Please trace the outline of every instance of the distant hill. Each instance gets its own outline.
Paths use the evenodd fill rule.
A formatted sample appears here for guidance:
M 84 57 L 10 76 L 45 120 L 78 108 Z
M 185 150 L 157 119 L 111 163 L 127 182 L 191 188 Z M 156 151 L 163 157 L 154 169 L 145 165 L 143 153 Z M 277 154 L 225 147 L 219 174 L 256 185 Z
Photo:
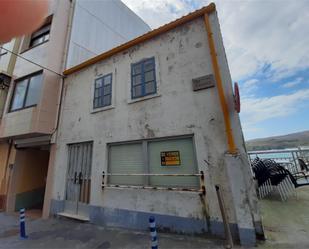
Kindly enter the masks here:
M 295 133 L 279 136 L 277 136 L 265 138 L 250 140 L 246 142 L 247 149 L 248 151 L 257 150 L 281 149 L 290 148 L 301 146 L 309 146 L 309 130 L 307 131 L 306 131 Z

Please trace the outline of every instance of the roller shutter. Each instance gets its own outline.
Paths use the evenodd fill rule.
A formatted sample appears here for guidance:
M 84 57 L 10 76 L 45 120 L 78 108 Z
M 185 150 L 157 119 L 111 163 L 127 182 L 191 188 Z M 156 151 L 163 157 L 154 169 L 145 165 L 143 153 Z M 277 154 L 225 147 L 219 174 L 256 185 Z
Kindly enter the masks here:
M 142 143 L 136 143 L 134 144 L 130 144 L 116 145 L 110 146 L 109 153 L 109 172 L 113 174 L 118 173 L 126 174 L 133 173 L 143 173 L 144 171 L 143 155 L 142 148 Z M 108 180 L 110 184 L 114 184 L 143 185 L 145 177 L 141 176 L 110 176 Z

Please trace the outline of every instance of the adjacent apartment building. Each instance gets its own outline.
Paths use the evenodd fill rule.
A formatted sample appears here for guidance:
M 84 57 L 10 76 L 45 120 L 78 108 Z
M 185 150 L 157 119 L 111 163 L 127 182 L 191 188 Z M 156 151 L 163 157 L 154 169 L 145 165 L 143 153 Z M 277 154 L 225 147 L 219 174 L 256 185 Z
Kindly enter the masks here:
M 8 43 L 3 45 L 0 49 L 0 121 L 3 115 L 4 107 L 6 102 L 10 84 L 12 78 L 15 65 L 16 61 L 16 56 L 13 54 L 5 50 L 7 49 L 13 52 L 13 53 L 17 53 L 19 48 L 20 39 L 14 39 Z M 6 166 L 8 151 L 9 147 L 7 143 L 1 141 L 0 144 L 0 210 L 4 209 L 5 200 L 4 196 L 6 185 L 4 178 L 7 172 L 7 168 Z
M 54 154 L 49 163 L 48 195 L 51 200 L 50 214 L 61 215 L 92 222 L 92 223 L 138 229 L 147 229 L 149 215 L 155 215 L 158 229 L 186 233 L 224 235 L 224 227 L 216 190 L 221 191 L 229 224 L 234 238 L 244 245 L 255 245 L 256 235 L 263 234 L 251 170 L 246 153 L 239 117 L 236 111 L 231 79 L 214 3 L 210 5 L 79 64 L 64 71 L 65 77 L 60 118 Z
M 48 215 L 49 202 L 44 201 L 48 179 L 50 161 L 54 157 L 53 150 L 58 122 L 58 118 L 63 86 L 63 77 L 62 73 L 65 68 L 74 66 L 92 57 L 140 35 L 150 30 L 149 26 L 145 23 L 119 0 L 107 1 L 65 0 L 54 0 L 50 2 L 49 13 L 41 27 L 31 34 L 13 40 L 9 43 L 2 46 L 0 50 L 0 152 L 0 208 L 10 212 L 18 210 L 22 207 L 29 208 L 44 209 Z

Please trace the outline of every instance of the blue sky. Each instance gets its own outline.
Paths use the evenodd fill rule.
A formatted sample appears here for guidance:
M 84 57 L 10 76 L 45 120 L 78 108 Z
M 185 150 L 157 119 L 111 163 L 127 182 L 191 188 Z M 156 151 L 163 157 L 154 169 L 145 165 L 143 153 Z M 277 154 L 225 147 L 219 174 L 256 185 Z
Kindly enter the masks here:
M 251 0 L 234 1 L 230 0 L 215 1 L 217 8 L 224 42 L 230 69 L 233 81 L 237 81 L 240 86 L 242 108 L 240 116 L 246 141 L 250 139 L 292 133 L 309 129 L 309 1 L 305 0 L 290 1 L 268 0 L 257 1 Z M 121 0 L 126 4 L 149 24 L 153 28 L 160 26 L 210 3 L 211 2 L 207 0 Z

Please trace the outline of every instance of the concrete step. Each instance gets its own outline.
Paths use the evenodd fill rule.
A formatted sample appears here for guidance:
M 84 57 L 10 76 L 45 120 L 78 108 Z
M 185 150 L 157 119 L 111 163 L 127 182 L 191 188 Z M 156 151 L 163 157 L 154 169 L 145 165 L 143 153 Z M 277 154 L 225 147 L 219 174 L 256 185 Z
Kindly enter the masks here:
M 85 222 L 89 222 L 90 221 L 89 217 L 83 216 L 78 214 L 74 214 L 65 212 L 61 212 L 56 214 L 58 215 L 58 216 L 71 219 L 77 220 Z

